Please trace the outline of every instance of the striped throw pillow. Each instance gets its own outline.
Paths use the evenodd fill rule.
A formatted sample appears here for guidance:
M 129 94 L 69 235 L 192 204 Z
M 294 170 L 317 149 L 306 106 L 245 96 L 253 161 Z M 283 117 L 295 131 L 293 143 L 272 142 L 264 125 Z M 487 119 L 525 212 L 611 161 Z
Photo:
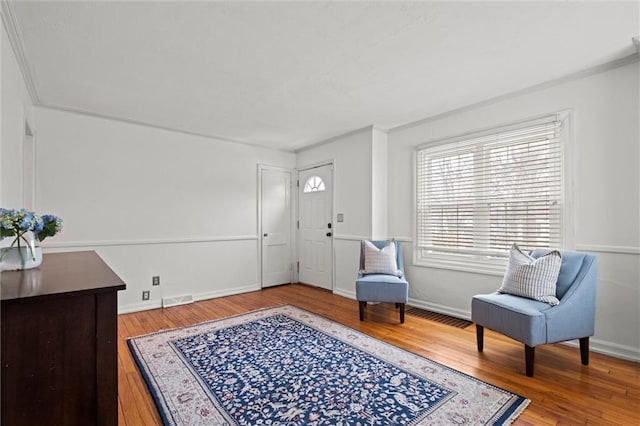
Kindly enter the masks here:
M 369 240 L 362 241 L 362 245 L 364 256 L 364 268 L 360 273 L 367 274 L 380 274 L 401 276 L 402 272 L 397 268 L 396 251 L 396 244 L 395 240 L 389 241 L 383 248 L 379 249 Z
M 513 244 L 509 255 L 509 259 L 506 272 L 501 286 L 498 291 L 502 293 L 506 293 L 529 298 L 550 304 L 554 306 L 560 303 L 556 296 L 556 285 L 561 265 L 561 255 L 559 251 L 553 251 L 536 259 L 522 252 L 516 244 Z

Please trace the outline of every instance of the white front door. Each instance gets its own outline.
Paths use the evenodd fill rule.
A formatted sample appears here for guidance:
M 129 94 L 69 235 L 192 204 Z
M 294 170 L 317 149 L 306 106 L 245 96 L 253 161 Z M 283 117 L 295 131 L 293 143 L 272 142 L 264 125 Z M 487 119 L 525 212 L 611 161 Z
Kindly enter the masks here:
M 291 233 L 291 171 L 260 167 L 261 244 L 261 255 L 262 287 L 267 287 L 292 282 Z
M 333 226 L 332 219 L 333 187 L 332 183 L 333 171 L 333 165 L 330 164 L 305 170 L 299 171 L 299 282 L 308 284 L 331 290 L 332 286 L 333 267 L 332 256 L 332 242 Z

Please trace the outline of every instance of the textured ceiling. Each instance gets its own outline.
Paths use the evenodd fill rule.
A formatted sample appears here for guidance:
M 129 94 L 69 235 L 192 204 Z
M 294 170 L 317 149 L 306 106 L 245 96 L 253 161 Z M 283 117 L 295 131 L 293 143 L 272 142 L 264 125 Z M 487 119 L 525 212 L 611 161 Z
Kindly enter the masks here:
M 39 104 L 290 151 L 369 125 L 388 129 L 522 89 L 634 54 L 631 38 L 639 34 L 639 2 L 353 2 L 94 2 L 6 2 Z

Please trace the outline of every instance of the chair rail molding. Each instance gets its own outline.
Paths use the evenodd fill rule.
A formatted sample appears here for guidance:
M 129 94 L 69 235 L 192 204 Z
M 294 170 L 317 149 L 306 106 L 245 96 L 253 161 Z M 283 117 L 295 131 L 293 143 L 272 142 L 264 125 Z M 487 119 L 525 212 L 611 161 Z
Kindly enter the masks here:
M 334 234 L 334 240 L 354 241 L 371 240 L 372 238 L 371 236 L 355 235 L 338 234 Z M 410 243 L 414 241 L 411 237 L 401 237 L 403 236 L 396 237 L 390 236 L 386 239 L 394 239 L 399 242 L 406 243 Z
M 640 255 L 640 247 L 628 246 L 607 245 L 603 245 L 586 243 L 576 243 L 576 250 L 590 252 L 606 253 L 621 254 L 636 255 Z
M 355 241 L 370 240 L 371 236 L 354 235 L 334 234 L 334 240 Z
M 178 244 L 191 243 L 229 242 L 234 241 L 256 241 L 259 239 L 257 235 L 237 235 L 235 236 L 205 237 L 195 238 L 163 239 L 148 239 L 126 240 L 96 241 L 80 241 L 62 242 L 58 243 L 54 242 L 43 244 L 44 249 L 50 248 L 54 249 L 61 248 L 77 248 L 90 247 L 113 246 L 148 245 Z

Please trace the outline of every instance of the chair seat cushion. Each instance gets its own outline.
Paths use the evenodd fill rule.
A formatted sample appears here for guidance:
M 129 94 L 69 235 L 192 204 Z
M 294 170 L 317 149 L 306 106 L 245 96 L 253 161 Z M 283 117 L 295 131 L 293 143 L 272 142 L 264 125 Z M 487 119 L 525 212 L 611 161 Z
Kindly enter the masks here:
M 494 293 L 474 296 L 472 300 L 472 321 L 479 325 L 498 331 L 514 339 L 533 347 L 547 342 L 546 316 L 545 311 L 553 309 L 549 304 L 527 298 L 496 292 Z
M 388 275 L 365 275 L 359 276 L 356 282 L 356 297 L 358 301 L 377 302 L 383 302 L 408 303 L 408 283 L 404 278 Z

